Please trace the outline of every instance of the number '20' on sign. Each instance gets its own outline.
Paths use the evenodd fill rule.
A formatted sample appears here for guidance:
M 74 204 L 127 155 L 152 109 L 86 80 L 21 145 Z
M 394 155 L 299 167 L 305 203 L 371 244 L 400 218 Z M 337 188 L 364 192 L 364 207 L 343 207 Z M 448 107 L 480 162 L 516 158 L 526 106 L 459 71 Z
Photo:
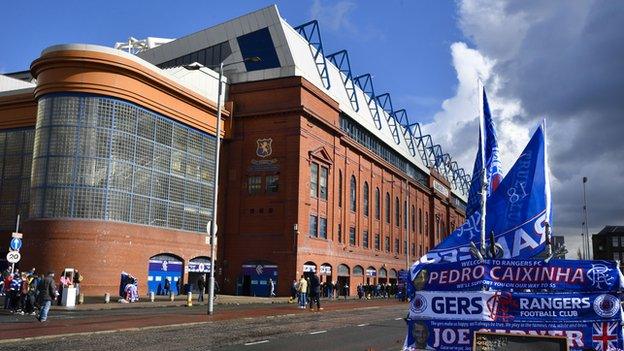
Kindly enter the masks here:
M 17 251 L 11 251 L 7 254 L 6 258 L 9 263 L 15 263 L 19 262 L 21 258 L 21 254 Z

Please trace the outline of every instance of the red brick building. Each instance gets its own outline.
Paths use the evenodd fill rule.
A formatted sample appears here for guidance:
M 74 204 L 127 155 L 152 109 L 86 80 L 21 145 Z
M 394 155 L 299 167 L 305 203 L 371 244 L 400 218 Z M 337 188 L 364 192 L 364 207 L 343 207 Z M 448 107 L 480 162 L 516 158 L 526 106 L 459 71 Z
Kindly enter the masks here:
M 216 275 L 226 293 L 268 295 L 268 279 L 275 281 L 278 295 L 288 295 L 292 280 L 305 272 L 317 272 L 323 281 L 337 281 L 353 293 L 358 283 L 396 282 L 398 271 L 407 267 L 463 222 L 466 181 L 464 171 L 409 119 L 405 110 L 394 110 L 389 94 L 376 95 L 370 75 L 352 76 L 347 53 L 323 54 L 316 22 L 293 28 L 280 17 L 276 7 L 272 6 L 133 55 L 107 48 L 83 45 L 50 47 L 31 65 L 31 71 L 3 76 L 0 82 L 0 141 L 3 170 L 0 191 L 0 229 L 8 237 L 16 214 L 22 215 L 24 239 L 22 268 L 60 271 L 66 267 L 78 268 L 86 277 L 82 290 L 89 294 L 115 291 L 121 270 L 139 277 L 140 291 L 161 291 L 164 280 L 192 282 L 211 269 L 204 227 L 211 216 L 213 154 L 215 142 L 217 74 L 212 70 L 189 71 L 184 66 L 195 62 L 208 67 L 225 61 L 226 85 L 223 142 L 220 173 Z M 260 57 L 261 61 L 244 61 L 251 57 Z M 15 171 L 16 160 L 20 161 L 20 172 Z

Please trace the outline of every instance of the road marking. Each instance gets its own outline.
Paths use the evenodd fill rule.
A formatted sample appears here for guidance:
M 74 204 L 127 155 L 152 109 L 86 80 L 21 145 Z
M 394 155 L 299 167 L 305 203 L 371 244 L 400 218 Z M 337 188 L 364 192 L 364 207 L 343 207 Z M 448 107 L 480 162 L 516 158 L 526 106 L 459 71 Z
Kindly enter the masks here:
M 311 332 L 308 334 L 312 335 L 324 333 L 328 332 L 326 330 L 322 330 L 320 331 Z
M 398 318 L 393 319 L 395 320 L 402 320 L 405 318 L 400 317 Z
M 258 344 L 267 343 L 270 341 L 268 340 L 260 340 L 262 341 L 249 342 L 244 344 L 245 346 L 249 346 Z
M 366 323 L 362 323 L 364 324 L 359 324 L 356 326 L 360 327 L 367 326 L 370 324 Z

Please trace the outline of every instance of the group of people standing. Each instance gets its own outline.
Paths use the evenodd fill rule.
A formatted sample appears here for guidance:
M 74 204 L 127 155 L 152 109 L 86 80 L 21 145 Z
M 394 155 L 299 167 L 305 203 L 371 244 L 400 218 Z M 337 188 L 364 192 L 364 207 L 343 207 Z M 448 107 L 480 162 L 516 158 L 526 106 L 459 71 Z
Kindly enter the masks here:
M 37 274 L 34 268 L 29 271 L 20 273 L 18 269 L 13 273 L 6 271 L 2 273 L 1 290 L 4 294 L 4 309 L 9 310 L 15 314 L 23 314 L 37 315 L 37 309 L 39 310 L 38 319 L 41 323 L 47 320 L 48 313 L 53 301 L 58 300 L 58 304 L 61 305 L 62 292 L 62 288 L 72 285 L 78 289 L 82 280 L 82 276 L 76 270 L 73 277 L 66 275 L 62 275 L 57 288 L 57 285 L 54 280 L 54 272 L 48 272 L 45 276 Z
M 388 283 L 380 283 L 376 284 L 358 284 L 357 289 L 358 299 L 385 298 L 390 298 L 391 295 L 396 296 L 397 292 L 397 288 L 396 285 Z
M 291 301 L 298 301 L 299 308 L 305 309 L 308 304 L 311 311 L 316 303 L 317 311 L 322 310 L 320 302 L 321 292 L 321 285 L 319 277 L 315 274 L 308 274 L 307 276 L 302 274 L 299 280 L 293 280 Z

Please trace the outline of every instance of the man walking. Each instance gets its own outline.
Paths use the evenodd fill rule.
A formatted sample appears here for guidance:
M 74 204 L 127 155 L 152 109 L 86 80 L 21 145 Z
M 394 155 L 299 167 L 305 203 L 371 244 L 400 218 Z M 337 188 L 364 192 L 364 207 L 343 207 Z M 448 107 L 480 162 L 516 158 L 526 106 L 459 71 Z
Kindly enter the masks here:
M 204 300 L 204 294 L 206 283 L 203 273 L 198 280 L 197 283 L 197 284 L 199 291 L 198 302 L 203 302 Z
M 312 311 L 314 302 L 316 302 L 317 307 L 317 311 L 321 311 L 320 302 L 320 296 L 321 290 L 319 277 L 315 274 L 310 275 L 310 300 L 309 298 L 310 304 L 310 308 Z
M 49 271 L 45 278 L 39 285 L 39 292 L 38 296 L 39 302 L 41 306 L 41 310 L 38 319 L 41 322 L 46 322 L 48 314 L 52 302 L 58 294 L 54 281 L 54 273 Z
M 275 286 L 274 282 L 270 277 L 269 281 L 270 293 L 270 297 L 275 297 Z
M 307 301 L 307 295 L 308 283 L 304 276 L 302 274 L 299 283 L 298 289 L 299 291 L 299 308 L 304 309 L 306 305 Z

